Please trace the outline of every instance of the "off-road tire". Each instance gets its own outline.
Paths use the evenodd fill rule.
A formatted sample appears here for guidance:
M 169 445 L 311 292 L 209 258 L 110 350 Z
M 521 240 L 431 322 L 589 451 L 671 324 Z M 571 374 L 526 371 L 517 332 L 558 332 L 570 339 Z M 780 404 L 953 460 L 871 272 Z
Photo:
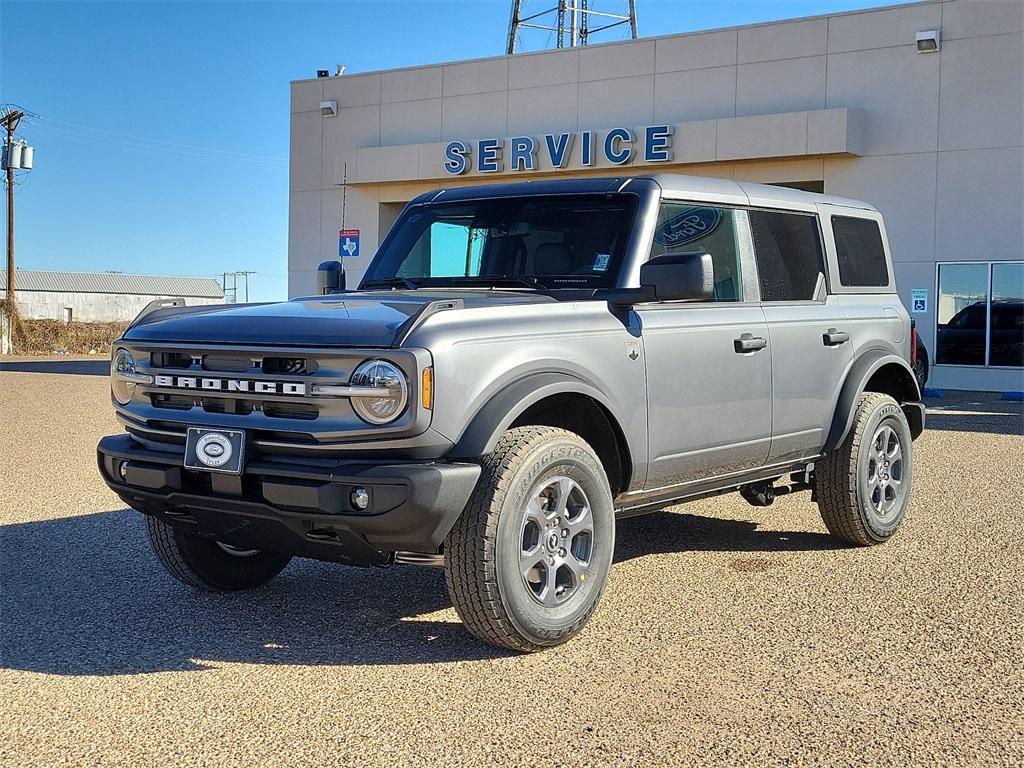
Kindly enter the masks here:
M 903 411 L 893 398 L 882 393 L 866 392 L 859 397 L 851 430 L 841 445 L 817 463 L 814 471 L 818 506 L 823 520 L 831 535 L 853 544 L 867 546 L 883 543 L 894 534 L 904 519 L 911 494 L 913 475 L 912 441 L 909 427 Z M 883 425 L 889 425 L 898 436 L 903 454 L 902 482 L 907 486 L 898 506 L 884 521 L 874 512 L 862 487 L 861 480 L 867 466 L 867 454 L 876 431 Z
M 923 393 L 928 380 L 930 364 L 927 350 L 923 343 L 918 338 L 916 352 L 916 363 L 913 367 L 913 373 L 918 384 L 919 390 Z
M 166 523 L 155 517 L 147 515 L 146 520 L 148 537 L 153 550 L 160 562 L 169 573 L 184 584 L 207 591 L 220 592 L 247 590 L 263 585 L 283 570 L 290 560 L 290 556 L 275 553 L 263 552 L 241 556 L 230 554 L 222 549 L 214 540 L 191 533 Z
M 581 630 L 597 608 L 609 575 L 614 547 L 615 518 L 611 492 L 603 467 L 592 448 L 578 435 L 558 428 L 530 426 L 512 429 L 501 438 L 493 453 L 481 460 L 483 470 L 472 497 L 444 543 L 447 589 L 457 612 L 469 632 L 489 644 L 522 652 L 532 652 L 563 643 Z M 593 549 L 585 579 L 578 586 L 580 592 L 571 596 L 563 610 L 545 608 L 530 595 L 519 567 L 509 567 L 512 550 L 518 563 L 522 534 L 518 532 L 527 496 L 549 477 L 570 476 L 585 492 L 594 524 Z

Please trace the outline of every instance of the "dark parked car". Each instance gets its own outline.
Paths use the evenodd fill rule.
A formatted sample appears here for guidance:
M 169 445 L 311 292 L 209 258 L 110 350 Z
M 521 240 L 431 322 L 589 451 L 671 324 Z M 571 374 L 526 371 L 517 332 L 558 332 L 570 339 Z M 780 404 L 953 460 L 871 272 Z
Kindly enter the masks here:
M 976 302 L 961 309 L 947 323 L 938 325 L 937 364 L 985 365 L 986 327 L 986 302 Z M 1016 301 L 996 300 L 991 303 L 991 331 L 989 364 L 997 366 L 1024 366 L 1024 302 Z

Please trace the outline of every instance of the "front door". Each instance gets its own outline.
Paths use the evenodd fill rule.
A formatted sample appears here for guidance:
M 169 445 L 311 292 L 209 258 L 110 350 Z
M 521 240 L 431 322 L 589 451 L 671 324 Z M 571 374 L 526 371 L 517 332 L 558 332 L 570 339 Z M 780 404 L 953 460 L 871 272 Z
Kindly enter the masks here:
M 665 201 L 662 205 L 651 255 L 673 252 L 706 252 L 713 256 L 715 291 L 711 301 L 637 305 L 646 362 L 650 467 L 646 487 L 651 491 L 762 466 L 768 454 L 771 431 L 771 356 L 766 319 L 756 300 L 749 229 L 745 211 Z

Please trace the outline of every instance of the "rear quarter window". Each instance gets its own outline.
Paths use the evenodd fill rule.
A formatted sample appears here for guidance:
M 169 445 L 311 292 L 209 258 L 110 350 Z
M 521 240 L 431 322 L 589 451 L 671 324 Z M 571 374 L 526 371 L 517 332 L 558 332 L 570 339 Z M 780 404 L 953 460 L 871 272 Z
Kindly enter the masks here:
M 878 223 L 871 219 L 841 216 L 832 216 L 831 221 L 837 251 L 840 285 L 848 287 L 884 287 L 889 285 L 889 277 L 882 237 Z

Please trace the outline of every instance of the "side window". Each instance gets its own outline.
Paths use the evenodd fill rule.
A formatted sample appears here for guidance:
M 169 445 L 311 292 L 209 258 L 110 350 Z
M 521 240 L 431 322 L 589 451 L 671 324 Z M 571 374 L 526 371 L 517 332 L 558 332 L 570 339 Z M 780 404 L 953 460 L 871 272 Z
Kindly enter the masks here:
M 712 301 L 741 301 L 743 296 L 740 266 L 740 250 L 737 238 L 736 210 L 701 206 L 682 203 L 664 203 L 661 207 L 655 231 L 651 255 L 656 256 L 668 253 L 697 252 L 710 254 L 713 260 L 715 289 Z
M 811 215 L 753 210 L 749 214 L 758 270 L 762 301 L 806 301 L 818 299 L 825 281 L 823 253 L 816 216 Z
M 844 286 L 883 287 L 889 285 L 889 277 L 881 234 L 877 222 L 870 219 L 840 216 L 832 216 L 831 221 L 837 252 L 840 283 Z

